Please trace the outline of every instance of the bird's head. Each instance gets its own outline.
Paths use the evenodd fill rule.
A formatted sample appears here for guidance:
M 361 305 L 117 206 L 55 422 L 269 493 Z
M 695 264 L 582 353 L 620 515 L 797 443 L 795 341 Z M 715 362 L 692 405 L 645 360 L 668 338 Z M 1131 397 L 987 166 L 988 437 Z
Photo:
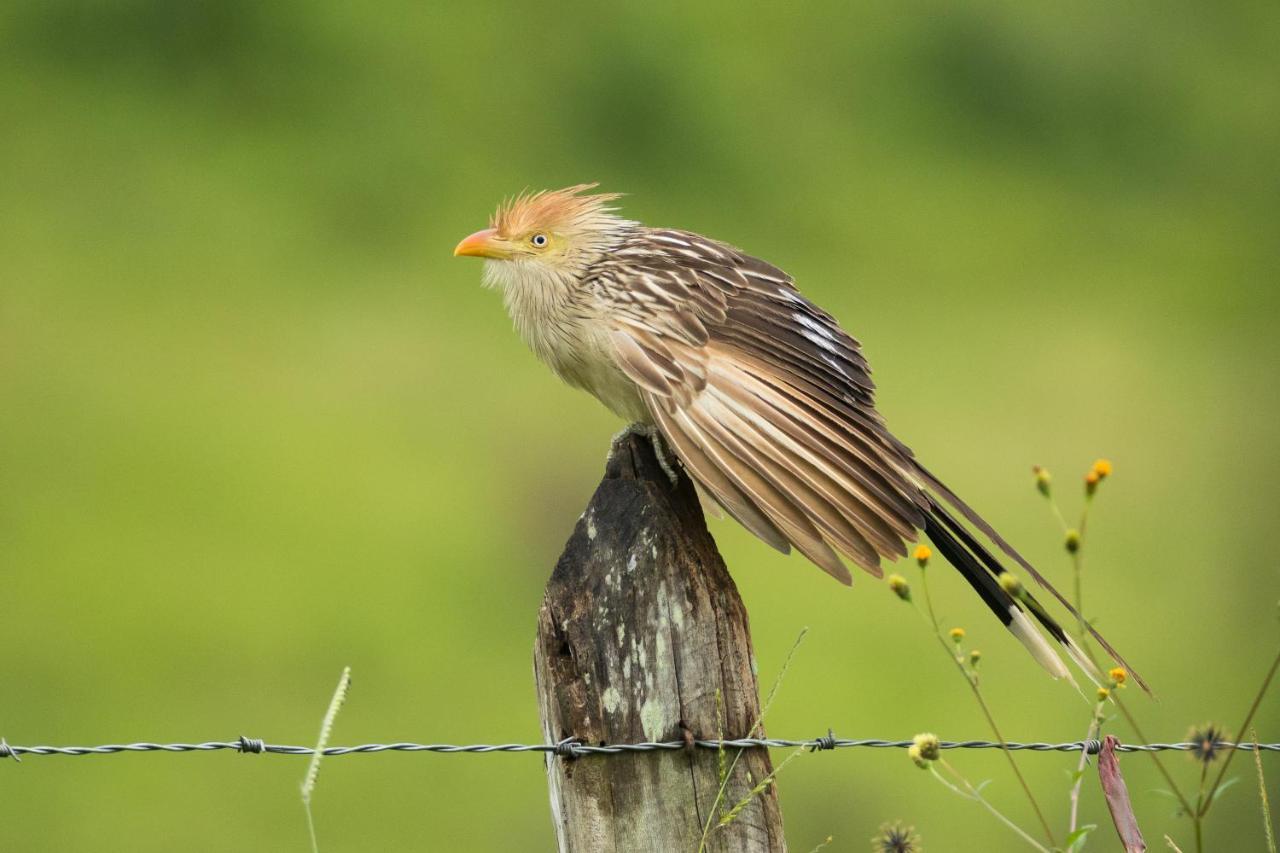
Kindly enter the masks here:
M 490 220 L 490 227 L 469 235 L 457 245 L 453 255 L 479 257 L 498 262 L 513 262 L 518 266 L 533 265 L 553 272 L 572 272 L 588 264 L 614 241 L 620 231 L 631 224 L 616 216 L 609 204 L 620 196 L 615 193 L 591 193 L 595 183 L 572 186 L 565 189 L 522 194 L 503 202 Z

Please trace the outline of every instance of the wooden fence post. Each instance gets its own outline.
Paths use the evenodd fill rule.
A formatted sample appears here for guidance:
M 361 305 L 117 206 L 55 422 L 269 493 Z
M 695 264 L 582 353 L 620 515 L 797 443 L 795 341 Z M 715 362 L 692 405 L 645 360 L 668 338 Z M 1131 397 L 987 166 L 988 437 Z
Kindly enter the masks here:
M 759 699 L 746 610 L 706 527 L 693 486 L 684 474 L 674 486 L 656 462 L 650 441 L 633 436 L 621 441 L 608 461 L 605 476 L 575 528 L 544 592 L 535 647 L 535 671 L 544 736 L 552 742 L 574 736 L 592 744 L 746 736 L 759 717 Z M 692 747 L 682 750 L 547 759 L 551 804 L 560 851 L 697 851 L 707 820 L 715 827 L 720 813 L 712 814 L 719 786 L 717 751 Z M 784 851 L 782 820 L 775 790 L 771 787 L 752 801 L 730 824 L 710 833 L 708 851 Z M 732 807 L 773 770 L 767 750 L 745 749 L 729 778 L 721 809 Z M 717 714 L 717 692 L 724 708 Z

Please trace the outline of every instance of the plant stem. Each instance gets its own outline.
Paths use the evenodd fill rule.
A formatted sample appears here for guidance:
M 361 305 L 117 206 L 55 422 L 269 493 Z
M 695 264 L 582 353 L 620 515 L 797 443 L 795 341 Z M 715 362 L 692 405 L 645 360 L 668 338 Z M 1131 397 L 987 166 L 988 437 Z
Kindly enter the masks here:
M 1182 809 L 1189 815 L 1194 811 L 1189 802 L 1156 752 L 1148 752 L 1168 785 L 1177 798 Z M 1113 693 L 1113 700 L 1124 716 L 1140 742 L 1149 743 L 1150 741 L 1146 736 L 1135 718 L 1117 694 Z M 1086 650 L 1092 661 L 1093 657 L 1091 650 L 1086 646 Z
M 1197 801 L 1197 808 L 1192 814 L 1194 829 L 1196 848 L 1197 853 L 1202 853 L 1203 849 L 1202 830 L 1202 820 L 1203 816 L 1200 809 L 1204 802 L 1205 794 L 1205 783 L 1207 775 L 1208 763 L 1202 760 L 1201 772 L 1200 776 Z
M 976 789 L 944 759 L 939 758 L 936 763 L 941 765 L 958 780 L 963 784 L 967 791 L 963 791 L 945 779 L 936 771 L 935 762 L 930 762 L 929 770 L 936 779 L 959 796 L 979 802 L 993 815 L 1037 850 L 1043 853 L 1050 853 L 1048 849 L 1043 846 L 999 811 Z
M 759 715 L 748 730 L 747 736 L 763 735 L 762 724 L 777 694 L 794 656 L 810 629 L 806 625 L 799 633 L 788 652 L 763 705 Z M 712 823 L 723 804 L 729 781 L 745 749 L 739 748 L 736 752 L 726 771 L 722 775 L 717 793 L 703 828 L 698 853 L 703 853 L 712 829 Z M 723 755 L 718 758 L 719 766 L 723 766 Z M 719 738 L 724 740 L 724 732 L 720 731 Z M 723 744 L 718 749 L 723 753 Z
M 1077 767 L 1076 775 L 1070 795 L 1070 815 L 1068 835 L 1077 829 L 1079 800 L 1084 771 L 1087 763 L 1088 751 L 1082 748 L 1081 755 Z M 1085 740 L 1088 741 L 1096 738 L 1100 730 L 1103 718 L 1105 699 L 1098 702 L 1095 707 Z
M 1256 730 L 1251 732 L 1254 745 L 1253 750 L 1258 778 L 1260 800 L 1265 832 L 1268 848 L 1268 853 L 1277 853 L 1276 841 L 1271 818 L 1269 803 L 1261 759 L 1261 752 L 1258 746 L 1258 738 Z
M 1242 734 L 1247 731 L 1266 693 L 1280 666 L 1280 651 L 1278 651 L 1251 705 L 1243 723 L 1237 730 Z M 1198 806 L 1198 814 L 1202 817 L 1207 813 L 1214 799 L 1214 794 L 1218 789 L 1235 754 L 1238 750 L 1231 748 L 1221 768 L 1211 787 L 1208 798 Z
M 927 570 L 922 570 L 922 586 L 930 621 L 940 645 L 965 679 L 974 695 L 993 733 L 1001 745 L 1002 750 L 1033 809 L 1052 848 L 1057 846 L 1051 829 L 1028 784 L 1018 768 L 1013 756 L 988 707 L 975 680 L 965 671 L 963 663 L 953 654 L 941 632 L 932 603 L 927 580 Z
M 1087 495 L 1081 515 L 1078 532 L 1080 536 L 1080 547 L 1071 555 L 1074 583 L 1074 604 L 1078 617 L 1078 633 L 1081 647 L 1091 662 L 1097 667 L 1098 661 L 1092 648 L 1084 614 L 1082 592 L 1083 547 L 1089 511 L 1092 501 Z M 1174 779 L 1157 752 L 1148 753 L 1185 813 L 1192 815 L 1194 810 Z M 1136 719 L 1114 690 L 1111 698 L 1122 713 L 1140 741 L 1149 742 Z M 1053 511 L 1065 533 L 1067 526 L 1064 517 L 1056 502 L 1051 497 L 1050 502 Z

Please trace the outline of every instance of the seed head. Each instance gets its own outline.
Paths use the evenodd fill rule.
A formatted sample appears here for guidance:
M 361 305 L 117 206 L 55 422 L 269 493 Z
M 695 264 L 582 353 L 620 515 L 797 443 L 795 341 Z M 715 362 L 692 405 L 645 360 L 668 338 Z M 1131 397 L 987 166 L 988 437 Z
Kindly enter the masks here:
M 919 769 L 928 769 L 930 765 L 929 761 L 924 759 L 918 746 L 912 744 L 907 751 L 909 757 Z
M 917 749 L 921 758 L 927 761 L 936 761 L 940 756 L 940 743 L 938 738 L 935 734 L 929 733 L 919 733 L 913 739 L 913 747 Z
M 909 585 L 904 577 L 898 574 L 892 574 L 887 578 L 887 582 L 892 592 L 904 601 L 911 601 L 911 595 Z
M 1221 755 L 1225 748 L 1217 744 L 1228 739 L 1226 733 L 1222 727 L 1215 723 L 1207 723 L 1203 725 L 1192 727 L 1186 739 L 1194 745 L 1190 751 L 1195 759 L 1205 764 L 1212 763 Z
M 899 820 L 891 824 L 887 823 L 881 825 L 877 834 L 872 839 L 872 853 L 921 853 L 920 838 L 915 832 L 913 826 L 904 826 Z

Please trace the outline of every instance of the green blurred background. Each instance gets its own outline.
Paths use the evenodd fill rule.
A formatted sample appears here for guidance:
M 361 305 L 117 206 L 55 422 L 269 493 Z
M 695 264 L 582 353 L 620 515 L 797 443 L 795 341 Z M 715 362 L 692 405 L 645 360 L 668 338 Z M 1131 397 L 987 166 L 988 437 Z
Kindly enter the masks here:
M 881 407 L 900 436 L 1056 579 L 1070 579 L 1059 533 L 1028 472 L 1034 462 L 1052 469 L 1068 515 L 1078 511 L 1078 479 L 1097 455 L 1116 461 L 1091 518 L 1086 594 L 1091 613 L 1159 691 L 1159 703 L 1127 691 L 1151 738 L 1177 741 L 1204 719 L 1237 725 L 1277 643 L 1275 558 L 1267 552 L 1277 508 L 1277 270 L 1280 265 L 1280 19 L 1274 2 L 1197 4 L 843 3 L 792 8 L 731 3 L 540 4 L 9 0 L 0 12 L 0 734 L 20 745 L 261 738 L 310 744 L 342 665 L 355 674 L 334 742 L 539 740 L 530 651 L 542 585 L 599 475 L 614 419 L 591 399 L 563 388 L 522 347 L 476 265 L 449 256 L 505 193 L 593 180 L 625 193 L 628 215 L 716 235 L 780 264 L 864 342 L 881 382 Z M 986 737 L 987 730 L 966 688 L 920 623 L 881 585 L 864 578 L 849 592 L 798 558 L 782 558 L 725 521 L 711 525 L 750 609 L 762 679 L 771 680 L 801 626 L 812 627 L 767 724 L 778 735 Z M 304 850 L 308 842 L 297 792 L 304 761 L 219 754 L 30 759 L 0 766 L 0 846 L 14 850 Z M 383 755 L 329 760 L 316 795 L 316 824 L 325 850 L 540 850 L 554 845 L 541 760 L 536 756 Z M 897 751 L 848 751 L 795 761 L 779 781 L 788 837 L 798 851 L 834 835 L 833 850 L 862 850 L 880 822 L 902 817 L 936 850 L 1016 849 L 1017 840 L 978 808 L 947 793 Z M 946 619 L 984 651 L 984 687 L 1010 739 L 1077 740 L 1090 712 L 1070 688 L 1050 682 L 946 569 L 934 572 Z M 1257 788 L 1247 759 L 1208 825 L 1209 850 L 1262 848 Z M 1123 760 L 1140 819 L 1154 848 L 1165 831 L 1193 849 L 1149 759 Z M 1034 823 L 999 754 L 964 752 L 953 761 L 1021 824 Z M 1066 825 L 1069 756 L 1028 755 L 1020 761 L 1057 828 Z M 1087 820 L 1104 823 L 1092 849 L 1115 845 L 1092 775 L 1084 788 Z M 1280 696 L 1271 695 L 1257 722 L 1263 740 L 1280 740 Z M 1177 754 L 1168 764 L 1193 789 L 1197 766 Z M 1280 761 L 1268 759 L 1272 800 L 1280 799 Z

